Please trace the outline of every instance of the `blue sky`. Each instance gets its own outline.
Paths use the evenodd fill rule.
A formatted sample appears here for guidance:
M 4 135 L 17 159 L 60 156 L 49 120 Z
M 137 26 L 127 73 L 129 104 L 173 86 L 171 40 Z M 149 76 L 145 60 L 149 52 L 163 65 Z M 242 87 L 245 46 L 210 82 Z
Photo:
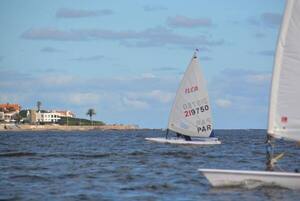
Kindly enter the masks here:
M 206 78 L 212 107 L 215 128 L 265 128 L 267 123 L 268 100 L 274 53 L 280 24 L 285 2 L 281 0 L 229 0 L 225 1 L 217 0 L 158 1 L 142 0 L 107 1 L 101 0 L 50 0 L 46 1 L 34 0 L 19 1 L 15 0 L 1 0 L 0 5 L 0 23 L 1 27 L 0 48 L 0 103 L 12 102 L 21 104 L 24 109 L 34 107 L 39 99 L 44 109 L 68 109 L 74 111 L 78 117 L 84 117 L 88 108 L 95 108 L 97 114 L 95 118 L 110 123 L 136 124 L 144 128 L 165 128 L 175 93 L 183 73 L 189 62 L 195 48 L 199 48 L 200 63 Z

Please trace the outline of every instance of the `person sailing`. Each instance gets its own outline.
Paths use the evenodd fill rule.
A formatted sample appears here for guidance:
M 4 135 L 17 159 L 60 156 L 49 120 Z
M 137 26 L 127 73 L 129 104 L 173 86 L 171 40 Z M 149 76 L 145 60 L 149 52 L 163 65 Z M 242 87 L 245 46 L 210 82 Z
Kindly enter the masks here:
M 272 160 L 273 156 L 273 146 L 274 146 L 272 142 L 272 137 L 269 135 L 267 135 L 266 144 L 266 171 L 274 171 L 274 165 Z
M 182 138 L 186 140 L 187 141 L 191 141 L 191 137 L 186 135 L 181 134 L 177 132 L 176 131 L 177 138 Z

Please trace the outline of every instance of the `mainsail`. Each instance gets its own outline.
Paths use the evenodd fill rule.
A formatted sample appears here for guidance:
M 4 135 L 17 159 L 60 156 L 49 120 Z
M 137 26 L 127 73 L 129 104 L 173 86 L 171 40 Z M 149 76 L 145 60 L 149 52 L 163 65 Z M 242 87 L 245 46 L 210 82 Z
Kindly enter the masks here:
M 200 66 L 197 57 L 195 53 L 185 73 L 177 91 L 174 103 L 170 114 L 168 126 L 169 129 L 175 132 L 190 136 L 205 137 L 209 137 L 213 129 L 212 125 L 211 108 L 209 102 L 208 92 L 207 91 L 205 81 L 200 70 Z
M 269 118 L 268 133 L 275 138 L 284 138 L 297 141 L 300 141 L 300 0 L 288 0 L 286 6 L 285 12 L 277 45 L 273 73 L 271 94 L 270 99 Z

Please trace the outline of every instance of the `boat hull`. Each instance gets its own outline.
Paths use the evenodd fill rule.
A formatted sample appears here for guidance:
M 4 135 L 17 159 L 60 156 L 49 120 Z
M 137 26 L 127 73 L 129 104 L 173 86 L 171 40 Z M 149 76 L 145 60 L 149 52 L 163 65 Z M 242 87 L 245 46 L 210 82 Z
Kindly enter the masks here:
M 259 171 L 250 171 L 234 170 L 212 169 L 198 169 L 207 179 L 213 187 L 244 186 L 249 187 L 254 186 L 275 186 L 292 189 L 300 190 L 300 173 L 279 172 Z
M 158 137 L 156 138 L 145 138 L 146 140 L 159 143 L 179 144 L 188 145 L 210 145 L 221 144 L 221 140 L 220 142 L 217 138 L 213 138 L 209 139 L 210 138 L 198 140 L 187 141 L 183 139 L 177 138 L 166 138 Z

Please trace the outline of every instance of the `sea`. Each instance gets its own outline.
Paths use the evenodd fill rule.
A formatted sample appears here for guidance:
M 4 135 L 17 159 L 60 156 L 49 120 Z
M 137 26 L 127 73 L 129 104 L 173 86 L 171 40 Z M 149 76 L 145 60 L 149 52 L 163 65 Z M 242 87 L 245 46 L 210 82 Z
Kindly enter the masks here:
M 198 172 L 197 168 L 218 168 L 248 170 L 265 170 L 265 130 L 216 130 L 215 134 L 222 141 L 222 145 L 198 146 L 162 144 L 146 141 L 145 137 L 160 137 L 165 135 L 165 131 L 159 130 L 146 129 L 145 130 L 119 131 L 60 132 L 56 131 L 38 132 L 0 132 L 0 200 L 95 200 L 114 200 L 127 201 L 141 200 L 145 201 L 164 200 L 169 201 L 180 200 L 207 200 L 211 201 L 218 200 L 248 200 L 263 201 L 268 200 L 277 201 L 300 200 L 300 191 L 275 187 L 251 186 L 213 188 L 209 184 L 205 177 Z M 278 167 L 283 170 L 292 171 L 296 168 L 300 168 L 300 146 L 293 142 L 277 141 L 275 149 L 277 153 L 285 152 L 285 157 L 279 162 Z

